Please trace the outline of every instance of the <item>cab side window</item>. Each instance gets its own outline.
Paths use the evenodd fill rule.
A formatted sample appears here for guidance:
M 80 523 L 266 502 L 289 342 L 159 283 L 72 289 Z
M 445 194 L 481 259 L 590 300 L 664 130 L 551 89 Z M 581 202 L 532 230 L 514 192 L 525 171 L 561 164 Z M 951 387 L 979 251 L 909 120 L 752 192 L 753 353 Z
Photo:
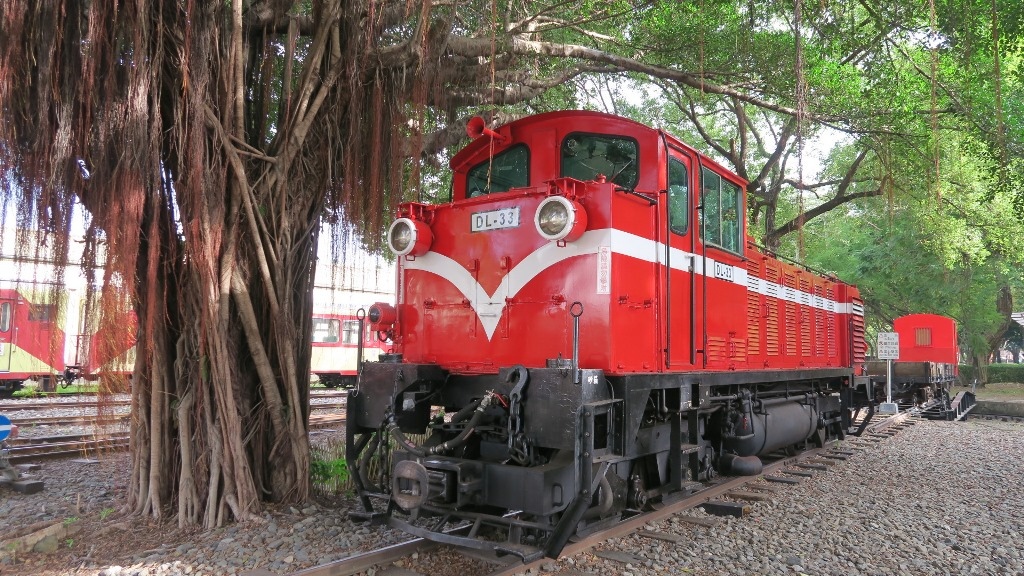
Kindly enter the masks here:
M 671 158 L 668 167 L 669 225 L 673 233 L 682 235 L 686 233 L 688 228 L 689 203 L 688 194 L 688 175 L 687 168 L 681 161 Z
M 742 254 L 743 245 L 741 241 L 743 204 L 740 188 L 705 167 L 702 171 L 702 192 L 704 241 L 708 244 L 717 246 L 731 252 Z

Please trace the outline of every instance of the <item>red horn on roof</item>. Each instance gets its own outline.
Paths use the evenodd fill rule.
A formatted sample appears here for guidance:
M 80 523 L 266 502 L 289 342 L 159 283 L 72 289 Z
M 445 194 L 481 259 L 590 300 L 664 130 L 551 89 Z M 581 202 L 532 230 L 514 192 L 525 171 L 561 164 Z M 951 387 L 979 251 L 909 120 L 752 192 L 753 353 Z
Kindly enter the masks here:
M 493 130 L 486 127 L 485 120 L 479 116 L 474 116 L 467 124 L 466 129 L 468 136 L 474 139 L 476 139 L 482 136 L 487 136 L 498 142 L 503 142 L 506 138 Z

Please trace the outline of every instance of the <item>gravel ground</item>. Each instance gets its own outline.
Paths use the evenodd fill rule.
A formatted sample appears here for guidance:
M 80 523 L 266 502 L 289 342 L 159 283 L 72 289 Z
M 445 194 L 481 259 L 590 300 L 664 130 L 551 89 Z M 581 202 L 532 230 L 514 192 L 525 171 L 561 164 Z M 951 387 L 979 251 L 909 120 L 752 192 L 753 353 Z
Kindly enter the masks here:
M 591 553 L 547 563 L 541 571 L 546 574 L 736 574 L 878 575 L 929 574 L 1024 574 L 1024 516 L 1016 496 L 1024 480 L 1024 424 L 974 420 L 959 423 L 923 421 L 794 488 L 777 493 L 771 502 L 755 503 L 752 514 L 742 519 L 724 519 L 713 528 L 690 525 L 673 518 L 648 529 L 683 535 L 693 543 L 675 544 L 634 536 L 607 542 L 600 549 L 632 552 L 641 559 L 629 564 L 603 559 Z M 22 533 L 28 526 L 63 525 L 75 532 L 60 539 L 52 552 L 0 556 L 0 576 L 27 574 L 107 575 L 237 574 L 256 567 L 282 574 L 406 539 L 404 535 L 381 528 L 365 528 L 348 521 L 349 498 L 324 499 L 298 508 L 268 509 L 260 522 L 247 522 L 206 533 L 177 530 L 176 525 L 154 525 L 123 517 L 117 508 L 124 502 L 127 455 L 116 453 L 95 464 L 77 464 L 69 461 L 49 462 L 35 475 L 46 482 L 45 492 L 26 496 L 0 486 L 0 542 Z M 465 576 L 486 572 L 479 562 L 452 562 L 445 572 Z M 405 567 L 416 571 L 416 561 Z

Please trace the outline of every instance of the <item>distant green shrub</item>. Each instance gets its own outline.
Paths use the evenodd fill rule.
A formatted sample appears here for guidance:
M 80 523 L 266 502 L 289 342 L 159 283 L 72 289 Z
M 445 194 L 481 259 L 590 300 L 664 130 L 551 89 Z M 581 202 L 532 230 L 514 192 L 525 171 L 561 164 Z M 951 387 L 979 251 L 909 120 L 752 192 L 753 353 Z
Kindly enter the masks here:
M 998 383 L 1011 382 L 1024 383 L 1024 364 L 992 364 L 988 366 L 988 375 L 987 382 L 983 382 L 979 379 L 978 384 L 981 385 L 988 382 Z M 972 385 L 977 375 L 975 367 L 967 365 L 959 365 L 959 377 L 961 385 L 968 386 Z

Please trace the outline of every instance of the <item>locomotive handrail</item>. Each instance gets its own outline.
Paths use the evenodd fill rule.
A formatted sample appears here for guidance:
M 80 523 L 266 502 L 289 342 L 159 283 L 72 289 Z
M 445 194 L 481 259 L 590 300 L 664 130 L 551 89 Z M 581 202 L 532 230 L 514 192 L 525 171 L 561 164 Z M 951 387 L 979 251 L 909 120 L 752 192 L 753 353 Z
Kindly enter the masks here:
M 780 260 L 786 261 L 807 271 L 822 275 L 834 281 L 839 281 L 833 272 L 829 272 L 821 270 L 807 264 L 786 256 L 780 254 L 775 251 L 748 239 L 747 244 L 752 247 L 756 248 L 764 253 Z
M 645 200 L 652 206 L 657 204 L 657 198 L 649 196 L 643 193 L 627 188 L 621 186 L 617 186 L 614 190 L 618 192 L 622 192 Z M 655 192 L 654 194 L 660 194 Z

